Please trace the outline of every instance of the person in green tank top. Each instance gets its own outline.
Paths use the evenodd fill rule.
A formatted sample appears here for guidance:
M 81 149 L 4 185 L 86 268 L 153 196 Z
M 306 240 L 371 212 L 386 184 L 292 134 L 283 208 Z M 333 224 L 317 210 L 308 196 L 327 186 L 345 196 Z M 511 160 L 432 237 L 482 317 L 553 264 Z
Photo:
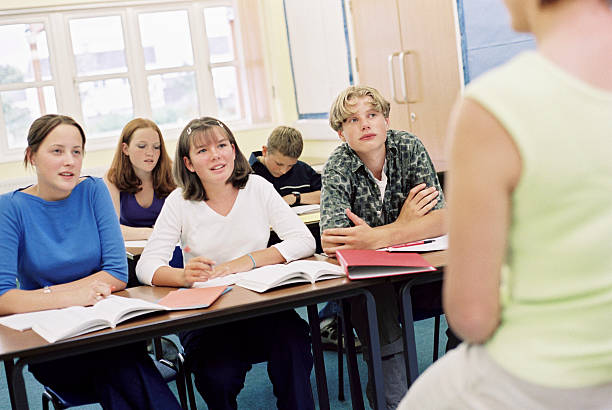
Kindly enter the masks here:
M 534 33 L 538 50 L 526 52 L 475 80 L 468 86 L 452 117 L 449 180 L 449 262 L 444 283 L 444 308 L 449 325 L 465 342 L 428 368 L 413 385 L 400 404 L 399 409 L 445 409 L 449 408 L 612 409 L 612 184 L 612 2 L 605 0 L 505 0 L 515 30 Z

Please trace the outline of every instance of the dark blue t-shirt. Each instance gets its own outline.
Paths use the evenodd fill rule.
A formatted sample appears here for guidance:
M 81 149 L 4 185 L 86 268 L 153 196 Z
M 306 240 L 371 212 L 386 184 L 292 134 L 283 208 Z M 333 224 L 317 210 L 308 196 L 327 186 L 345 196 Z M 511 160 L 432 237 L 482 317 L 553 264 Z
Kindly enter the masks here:
M 287 173 L 279 177 L 274 177 L 268 170 L 265 165 L 256 158 L 263 155 L 261 151 L 254 151 L 249 158 L 249 163 L 255 174 L 262 176 L 273 185 L 277 192 L 282 196 L 284 196 L 296 191 L 302 193 L 306 193 L 321 190 L 321 177 L 311 166 L 299 160 Z

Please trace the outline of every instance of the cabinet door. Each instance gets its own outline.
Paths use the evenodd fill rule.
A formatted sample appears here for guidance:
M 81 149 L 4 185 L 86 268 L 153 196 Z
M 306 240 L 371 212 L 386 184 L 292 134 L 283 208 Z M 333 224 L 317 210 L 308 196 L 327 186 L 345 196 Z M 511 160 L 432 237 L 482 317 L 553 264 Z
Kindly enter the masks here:
M 391 111 L 390 116 L 391 128 L 410 131 L 409 111 L 407 105 L 398 103 L 392 99 L 393 93 L 391 87 L 392 82 L 388 68 L 388 57 L 402 50 L 400 24 L 396 0 L 350 0 L 350 8 L 352 17 L 355 52 L 357 59 L 358 83 L 362 85 L 368 85 L 378 89 L 385 98 L 391 102 Z M 401 80 L 396 56 L 394 73 L 395 93 L 401 100 Z
M 461 65 L 459 54 L 459 37 L 456 13 L 456 0 L 398 0 L 397 5 L 400 18 L 401 42 L 405 53 L 404 66 L 410 113 L 411 129 L 423 142 L 439 170 L 445 169 L 445 147 L 447 127 L 452 108 L 462 86 Z

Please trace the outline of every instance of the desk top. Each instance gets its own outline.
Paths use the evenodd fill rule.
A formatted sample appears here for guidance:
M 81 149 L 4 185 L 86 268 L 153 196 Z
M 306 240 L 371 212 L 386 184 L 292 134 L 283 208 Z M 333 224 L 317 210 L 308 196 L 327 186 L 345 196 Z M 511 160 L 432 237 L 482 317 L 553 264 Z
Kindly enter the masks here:
M 314 212 L 298 215 L 302 222 L 307 225 L 312 224 L 318 224 L 320 221 L 320 211 L 316 211 L 318 212 Z
M 347 278 L 340 278 L 310 284 L 296 285 L 275 289 L 261 294 L 236 286 L 229 292 L 223 295 L 209 308 L 161 313 L 154 313 L 129 320 L 119 325 L 114 329 L 105 329 L 50 344 L 32 330 L 21 332 L 0 325 L 0 360 L 19 357 L 42 356 L 60 356 L 75 348 L 86 351 L 117 345 L 131 341 L 144 340 L 154 336 L 223 323 L 296 307 L 312 304 L 356 294 L 363 288 L 385 282 L 385 278 L 352 281 Z M 136 297 L 155 302 L 176 288 L 140 286 L 117 292 L 121 296 Z M 439 269 L 445 265 L 447 256 L 446 250 L 424 254 L 425 259 Z M 326 260 L 337 264 L 335 260 L 315 255 L 313 259 Z

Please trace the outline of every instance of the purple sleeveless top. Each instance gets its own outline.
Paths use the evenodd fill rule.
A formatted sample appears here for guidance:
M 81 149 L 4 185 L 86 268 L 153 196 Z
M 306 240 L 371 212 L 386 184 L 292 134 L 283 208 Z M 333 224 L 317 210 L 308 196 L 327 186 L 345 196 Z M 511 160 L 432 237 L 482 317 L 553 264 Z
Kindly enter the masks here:
M 120 192 L 120 224 L 132 227 L 153 227 L 166 199 L 160 199 L 155 192 L 153 202 L 148 208 L 144 208 L 139 205 L 134 194 L 126 192 Z M 168 265 L 178 268 L 183 268 L 183 257 L 181 248 L 177 246 L 174 251 L 173 256 Z
M 144 208 L 139 205 L 134 194 L 126 192 L 120 192 L 120 224 L 132 227 L 153 227 L 164 203 L 165 199 L 160 199 L 155 192 L 152 204 L 148 208 Z

